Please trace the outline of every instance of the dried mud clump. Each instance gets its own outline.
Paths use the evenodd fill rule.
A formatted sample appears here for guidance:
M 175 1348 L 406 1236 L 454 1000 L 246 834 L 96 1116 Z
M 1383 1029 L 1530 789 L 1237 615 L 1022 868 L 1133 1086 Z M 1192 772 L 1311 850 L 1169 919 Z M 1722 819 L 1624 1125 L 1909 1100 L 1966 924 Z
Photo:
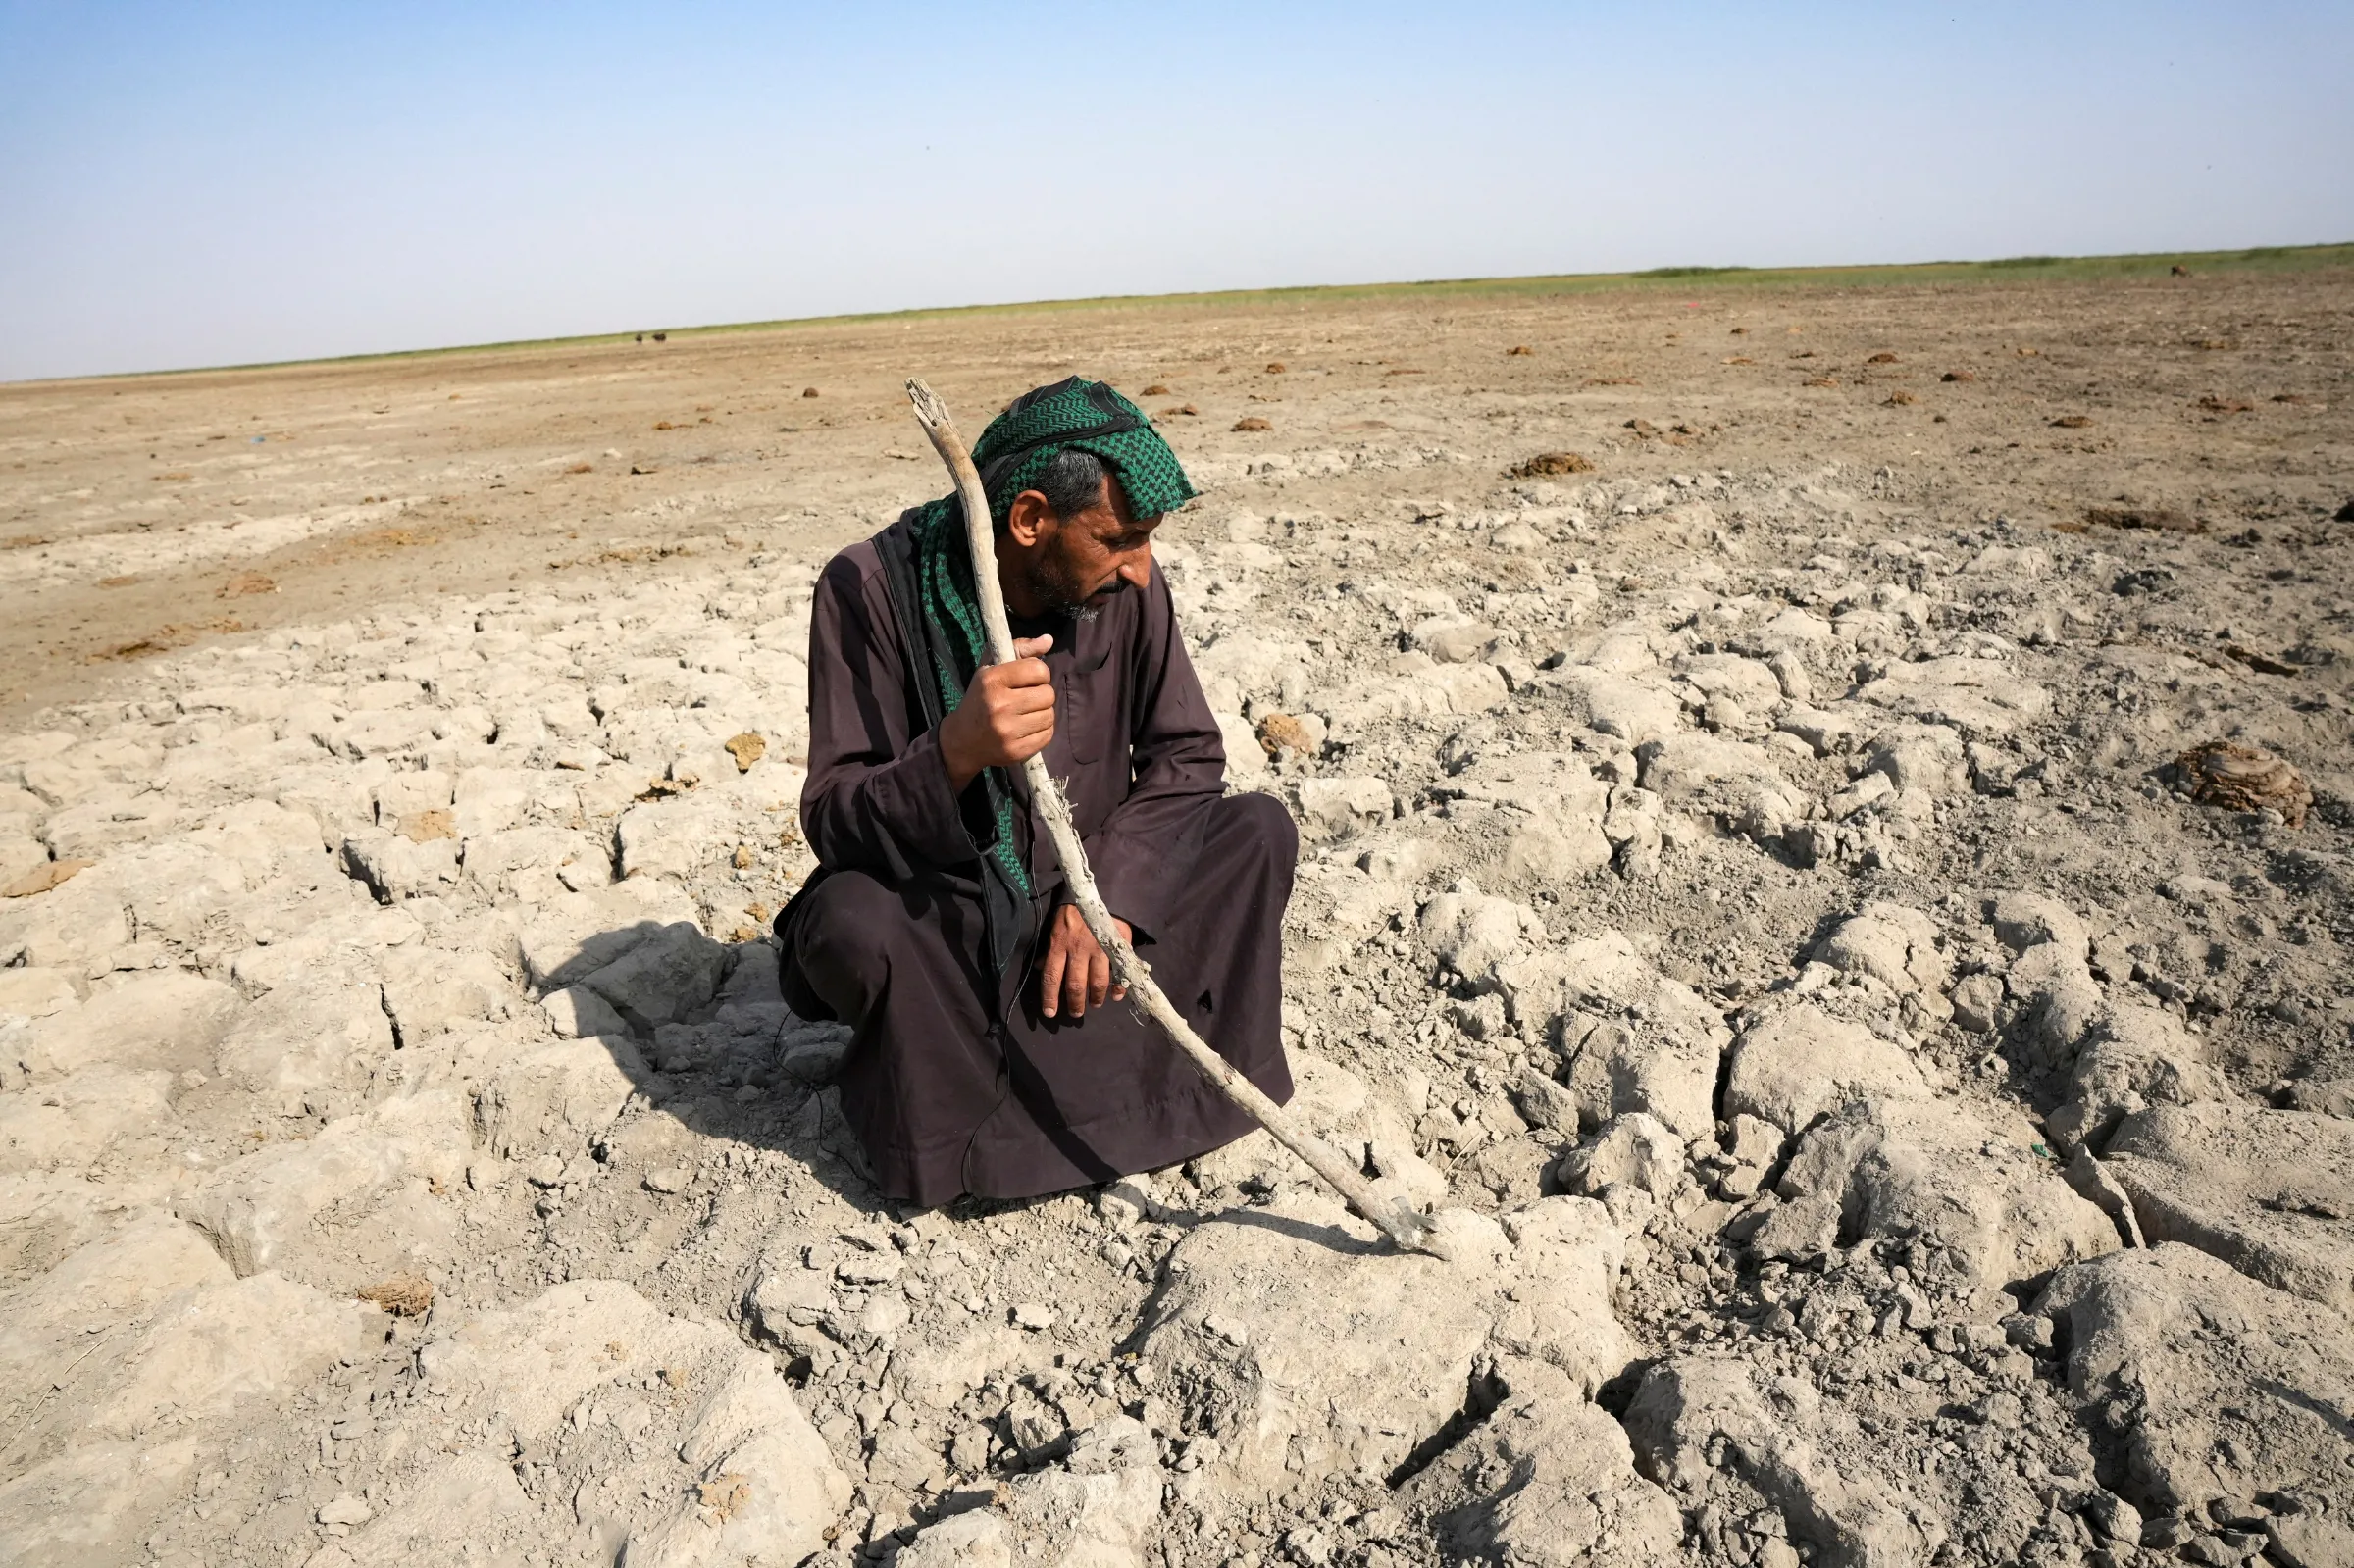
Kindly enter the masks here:
M 15 898 L 29 897 L 45 892 L 61 885 L 96 862 L 84 859 L 62 859 L 37 865 L 0 886 L 0 898 Z
M 1249 416 L 1238 420 L 1231 429 L 1237 432 L 1270 431 L 1272 428 L 1271 423 L 1260 417 Z
M 2194 801 L 2231 811 L 2276 810 L 2289 827 L 2301 827 L 2314 800 L 2306 780 L 2288 763 L 2262 750 L 2220 739 L 2206 743 L 2180 755 L 2174 765 L 2176 780 Z
M 1146 396 L 1163 396 L 1172 395 L 1172 389 L 1164 383 L 1155 382 L 1145 387 L 1141 395 Z
M 1591 472 L 1594 466 L 1589 459 L 1578 453 L 1564 451 L 1542 452 L 1510 469 L 1507 477 L 1518 479 L 1540 478 Z

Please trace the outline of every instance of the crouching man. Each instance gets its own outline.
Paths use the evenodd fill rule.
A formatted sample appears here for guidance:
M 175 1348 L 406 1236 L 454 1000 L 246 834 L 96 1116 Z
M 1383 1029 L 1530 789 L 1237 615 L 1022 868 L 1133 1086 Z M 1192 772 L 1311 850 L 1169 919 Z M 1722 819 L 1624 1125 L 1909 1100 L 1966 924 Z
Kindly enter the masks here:
M 785 997 L 800 1014 L 848 1022 L 854 1037 L 840 1079 L 844 1107 L 885 1194 L 932 1207 L 965 1193 L 1021 1198 L 1174 1163 L 1228 1142 L 1253 1127 L 1111 988 L 1108 959 L 1068 900 L 1058 854 L 1033 809 L 1020 767 L 1035 752 L 1064 784 L 1104 900 L 1172 1001 L 1203 1038 L 1278 1102 L 1293 1090 L 1280 1040 L 1280 932 L 1298 854 L 1295 829 L 1280 805 L 1260 794 L 1222 795 L 1222 741 L 1179 634 L 1169 589 L 1151 553 L 1156 524 L 1196 494 L 1176 458 L 1138 408 L 1106 385 L 1074 378 L 1024 395 L 992 423 L 973 451 L 991 503 L 999 576 L 1020 658 L 988 667 L 960 508 L 953 497 L 921 506 L 831 561 L 815 589 L 808 667 L 810 747 L 800 823 L 820 868 L 778 920 Z

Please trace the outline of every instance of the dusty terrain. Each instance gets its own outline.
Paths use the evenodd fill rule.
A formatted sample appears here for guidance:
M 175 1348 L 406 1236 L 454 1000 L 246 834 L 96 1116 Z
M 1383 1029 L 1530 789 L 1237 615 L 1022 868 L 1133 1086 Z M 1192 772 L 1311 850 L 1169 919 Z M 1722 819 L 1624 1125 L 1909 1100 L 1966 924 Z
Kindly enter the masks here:
M 2314 271 L 1946 289 L 1755 289 L 1042 311 L 0 390 L 0 1563 L 1090 1564 L 2354 1562 L 2354 275 Z M 796 835 L 808 586 L 827 554 L 944 486 L 896 389 L 922 373 L 966 419 L 1074 370 L 1143 393 L 1208 495 L 1163 529 L 1161 550 L 1241 786 L 1287 800 L 1306 837 L 1287 958 L 1301 1112 L 1388 1186 L 1443 1212 L 1449 1260 L 1388 1256 L 1261 1138 L 1106 1190 L 909 1215 L 876 1199 L 828 1087 L 841 1037 L 783 1012 L 763 924 L 810 864 Z

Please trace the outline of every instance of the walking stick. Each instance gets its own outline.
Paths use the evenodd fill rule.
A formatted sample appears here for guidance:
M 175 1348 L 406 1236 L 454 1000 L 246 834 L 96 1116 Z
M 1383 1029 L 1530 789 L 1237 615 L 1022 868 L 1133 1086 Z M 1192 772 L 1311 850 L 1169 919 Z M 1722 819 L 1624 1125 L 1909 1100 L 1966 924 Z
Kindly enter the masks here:
M 1027 758 L 1023 769 L 1035 803 L 1059 853 L 1072 897 L 1089 931 L 1109 956 L 1114 983 L 1123 987 L 1139 1010 L 1159 1026 L 1197 1071 L 1299 1158 L 1400 1249 L 1436 1252 L 1430 1221 L 1402 1201 L 1385 1204 L 1356 1168 L 1333 1148 L 1309 1133 L 1199 1037 L 1152 980 L 1150 969 L 1120 936 L 1097 886 L 1062 789 L 1047 771 L 1042 751 Z M 966 527 L 990 661 L 1004 664 L 1016 656 L 998 574 L 990 508 L 978 472 L 944 404 L 922 380 L 910 379 L 905 386 L 916 417 L 955 482 Z

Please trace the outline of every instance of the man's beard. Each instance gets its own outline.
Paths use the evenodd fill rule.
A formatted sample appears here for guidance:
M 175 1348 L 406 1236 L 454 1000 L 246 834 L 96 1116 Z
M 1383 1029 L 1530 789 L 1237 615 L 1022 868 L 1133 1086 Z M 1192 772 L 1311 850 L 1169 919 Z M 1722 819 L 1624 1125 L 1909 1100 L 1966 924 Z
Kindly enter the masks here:
M 1100 600 L 1127 588 L 1125 580 L 1116 576 L 1091 594 L 1086 583 L 1063 552 L 1049 547 L 1029 567 L 1026 585 L 1030 597 L 1045 607 L 1045 613 L 1083 624 L 1095 621 L 1101 612 Z

